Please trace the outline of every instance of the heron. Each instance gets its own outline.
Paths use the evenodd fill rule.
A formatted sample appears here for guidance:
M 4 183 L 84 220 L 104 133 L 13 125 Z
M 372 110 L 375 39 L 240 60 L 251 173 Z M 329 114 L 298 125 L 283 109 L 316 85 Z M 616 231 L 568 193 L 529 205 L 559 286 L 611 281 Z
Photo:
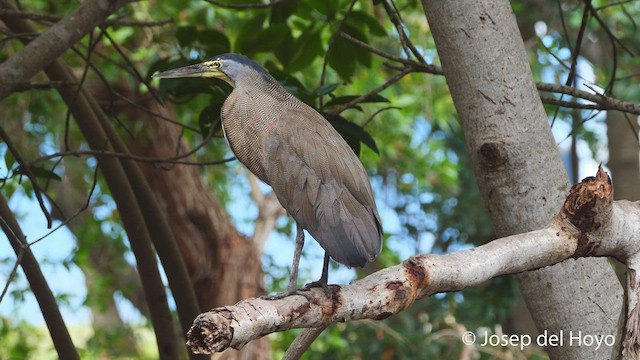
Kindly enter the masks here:
M 279 202 L 296 223 L 296 235 L 294 255 L 287 289 L 279 297 L 297 293 L 298 268 L 304 242 L 304 229 L 325 249 L 322 275 L 318 281 L 310 283 L 306 287 L 321 286 L 328 295 L 328 270 L 330 258 L 349 267 L 361 267 L 374 260 L 381 249 L 383 230 L 369 179 L 362 164 L 352 149 L 330 123 L 317 111 L 292 95 L 273 77 L 257 63 L 240 54 L 228 53 L 219 55 L 199 63 L 166 71 L 152 75 L 157 78 L 177 78 L 194 77 L 220 79 L 231 85 L 233 89 L 221 108 L 221 122 L 224 136 L 236 158 L 256 176 L 271 187 Z

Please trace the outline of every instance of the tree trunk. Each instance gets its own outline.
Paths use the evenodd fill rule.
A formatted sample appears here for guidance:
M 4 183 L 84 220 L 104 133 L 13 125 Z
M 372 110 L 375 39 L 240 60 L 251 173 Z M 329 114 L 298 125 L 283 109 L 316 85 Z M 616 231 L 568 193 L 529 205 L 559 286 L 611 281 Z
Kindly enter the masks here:
M 612 173 L 614 188 L 614 198 L 635 201 L 640 200 L 640 146 L 638 140 L 638 135 L 640 128 L 638 125 L 638 117 L 634 115 L 625 116 L 625 114 L 615 111 L 607 111 L 607 131 L 609 147 L 609 160 L 607 164 Z
M 423 4 L 457 111 L 466 137 L 467 146 L 482 195 L 499 237 L 540 228 L 548 224 L 561 207 L 570 185 L 549 127 L 547 118 L 535 87 L 520 34 L 508 1 L 497 0 L 475 1 L 470 0 L 454 2 L 423 0 Z M 596 351 L 593 347 L 566 346 L 546 348 L 551 357 L 562 359 L 606 358 L 618 353 L 621 337 L 619 320 L 623 310 L 623 291 L 606 259 L 580 259 L 522 274 L 517 277 L 522 292 L 539 331 L 558 335 L 564 330 L 565 344 L 569 344 L 569 330 L 586 334 L 616 335 L 617 343 L 613 348 L 602 346 Z
M 220 306 L 233 304 L 242 299 L 263 294 L 263 275 L 261 267 L 261 254 L 250 240 L 239 233 L 231 222 L 223 206 L 212 193 L 212 189 L 205 182 L 201 167 L 196 165 L 165 164 L 139 164 L 153 191 L 161 208 L 166 212 L 198 298 L 200 308 L 204 310 Z M 136 103 L 137 107 L 126 103 L 109 104 L 114 113 L 123 114 L 141 124 L 138 132 L 129 138 L 128 146 L 135 155 L 156 158 L 169 158 L 175 156 L 175 148 L 185 153 L 192 149 L 181 140 L 181 128 L 152 114 L 158 114 L 163 117 L 174 118 L 172 112 L 148 96 L 134 94 L 126 85 L 118 84 L 117 91 Z M 263 359 L 270 358 L 268 339 L 264 338 L 251 343 L 240 351 L 232 350 L 225 353 L 225 359 Z M 98 99 L 110 99 L 104 94 L 98 94 Z M 192 156 L 182 160 L 195 161 Z

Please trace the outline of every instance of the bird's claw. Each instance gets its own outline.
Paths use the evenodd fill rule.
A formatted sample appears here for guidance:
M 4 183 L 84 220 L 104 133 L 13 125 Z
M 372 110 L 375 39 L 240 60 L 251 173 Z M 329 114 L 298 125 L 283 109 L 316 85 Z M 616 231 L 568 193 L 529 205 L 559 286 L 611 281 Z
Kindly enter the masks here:
M 314 297 L 312 292 L 308 291 L 308 288 L 305 287 L 304 289 L 290 289 L 273 294 L 269 295 L 265 295 L 259 298 L 266 300 L 277 300 L 282 299 L 289 296 L 295 295 L 299 295 L 304 297 L 310 302 L 312 302 Z
M 321 287 L 324 293 L 327 298 L 331 298 L 332 293 L 331 290 L 328 285 L 327 282 L 320 279 L 321 280 L 311 282 L 305 285 L 304 290 L 308 290 L 314 287 Z

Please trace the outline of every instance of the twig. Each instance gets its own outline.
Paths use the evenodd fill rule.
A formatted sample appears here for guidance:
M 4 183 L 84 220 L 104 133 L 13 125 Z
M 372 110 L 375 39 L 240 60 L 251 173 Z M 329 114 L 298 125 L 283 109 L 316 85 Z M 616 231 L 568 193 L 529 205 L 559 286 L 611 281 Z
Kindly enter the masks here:
M 193 149 L 187 153 L 168 158 L 148 157 L 140 156 L 129 153 L 121 153 L 109 151 L 85 150 L 80 150 L 76 151 L 64 151 L 58 152 L 37 158 L 27 164 L 30 165 L 55 158 L 67 156 L 79 156 L 83 155 L 102 156 L 121 158 L 128 159 L 140 162 L 153 163 L 166 163 L 201 166 L 206 165 L 218 165 L 235 160 L 235 157 L 231 157 L 226 159 L 214 161 L 202 162 L 185 161 L 179 160 L 192 155 L 194 151 Z
M 589 17 L 589 8 L 592 0 L 585 0 L 585 7 L 583 11 L 581 23 L 579 31 L 577 36 L 576 41 L 575 51 L 572 50 L 572 59 L 570 68 L 565 85 L 570 86 L 574 84 L 578 58 L 580 54 L 583 38 L 585 32 Z
M 384 58 L 402 63 L 402 64 L 409 65 L 415 68 L 415 71 L 419 72 L 428 73 L 439 75 L 443 75 L 442 68 L 436 65 L 429 64 L 425 63 L 421 63 L 413 60 L 403 58 L 384 52 L 360 40 L 353 37 L 346 33 L 341 33 L 341 38 L 342 37 L 356 45 Z
M 338 114 L 346 110 L 355 106 L 361 102 L 366 100 L 370 98 L 379 93 L 398 81 L 403 77 L 408 74 L 415 71 L 415 68 L 411 66 L 405 66 L 402 71 L 398 72 L 390 78 L 383 84 L 373 89 L 366 94 L 358 97 L 338 107 L 327 112 L 331 114 Z
M 126 55 L 122 50 L 118 44 L 112 37 L 105 29 L 100 29 L 103 34 L 110 42 L 116 51 L 124 61 L 130 71 L 140 82 L 144 84 L 156 101 L 160 103 L 161 101 L 157 93 L 157 92 L 139 72 L 135 66 Z
M 80 358 L 66 326 L 55 298 L 43 274 L 39 264 L 35 257 L 27 245 L 26 239 L 11 209 L 10 209 L 4 196 L 0 195 L 0 227 L 10 240 L 11 245 L 25 274 L 31 289 L 38 302 L 39 306 L 48 328 L 59 358 L 75 360 Z
M 54 15 L 44 13 L 28 12 L 18 11 L 7 9 L 0 9 L 0 16 L 5 16 L 3 15 L 17 17 L 43 23 L 54 23 L 60 20 L 62 17 Z
M 45 13 L 17 11 L 6 9 L 0 9 L 0 16 L 4 15 L 18 17 L 31 20 L 37 22 L 50 24 L 58 22 L 63 17 Z M 155 21 L 138 21 L 118 19 L 108 19 L 104 21 L 104 25 L 116 27 L 126 26 L 139 27 L 151 27 L 162 26 L 173 22 L 172 17 Z
M 72 215 L 68 218 L 63 214 L 62 218 L 63 220 L 60 224 L 50 231 L 44 235 L 28 243 L 29 247 L 43 240 L 61 228 L 66 226 L 81 213 L 89 208 L 91 198 L 97 186 L 98 179 L 98 175 L 99 163 L 95 169 L 93 175 L 93 182 L 86 200 L 85 204 L 81 207 Z
M 21 173 L 27 176 L 31 183 L 38 203 L 47 221 L 47 228 L 51 228 L 52 224 L 52 217 L 45 205 L 42 195 L 43 191 L 32 172 L 28 163 L 24 159 L 21 154 L 15 146 L 2 126 L 0 124 L 0 137 L 6 144 L 9 152 L 13 155 L 20 168 Z
M 13 242 L 20 248 L 18 252 L 16 252 L 17 258 L 12 269 L 5 285 L 0 295 L 0 304 L 5 296 L 11 283 L 17 274 L 17 270 L 21 263 L 24 256 L 27 245 L 19 241 L 17 235 L 13 231 L 13 230 L 7 223 L 3 217 L 0 217 L 0 226 L 5 232 L 7 239 L 11 242 Z
M 167 18 L 155 21 L 142 21 L 124 20 L 116 19 L 112 20 L 108 19 L 105 21 L 105 25 L 115 27 L 131 26 L 132 27 L 153 27 L 162 26 L 168 24 L 173 23 L 173 18 Z
M 560 107 L 576 109 L 593 110 L 606 110 L 603 107 L 597 104 L 588 104 L 562 100 L 550 97 L 541 96 L 541 99 L 544 104 L 560 106 Z
M 404 29 L 404 25 L 399 15 L 399 12 L 395 4 L 392 0 L 385 0 L 382 3 L 391 21 L 394 25 L 398 34 L 404 51 L 408 58 L 411 58 L 411 54 L 417 59 L 419 63 L 425 64 L 426 62 L 420 53 L 415 47 L 407 35 Z M 392 5 L 389 4 L 389 1 L 391 1 Z
M 598 104 L 604 108 L 602 109 L 615 110 L 640 115 L 640 105 L 623 101 L 613 98 L 607 97 L 603 95 L 590 93 L 573 87 L 556 84 L 544 83 L 537 83 L 536 86 L 539 91 L 560 93 L 569 95 L 591 101 Z
M 332 53 L 334 44 L 337 38 L 342 31 L 341 30 L 350 15 L 357 0 L 352 0 L 345 13 L 342 19 L 333 33 L 329 41 L 326 52 L 324 56 L 322 68 L 319 85 L 321 86 L 324 85 L 326 77 L 326 72 L 331 54 Z M 322 95 L 319 100 L 319 108 L 322 109 L 324 108 L 324 100 Z

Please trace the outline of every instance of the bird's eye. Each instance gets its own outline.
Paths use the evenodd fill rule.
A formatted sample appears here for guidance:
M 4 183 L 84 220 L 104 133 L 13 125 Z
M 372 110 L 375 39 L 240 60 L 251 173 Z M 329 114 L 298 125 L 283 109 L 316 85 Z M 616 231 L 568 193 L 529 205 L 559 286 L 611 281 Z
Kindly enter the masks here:
M 219 69 L 222 65 L 222 60 L 220 59 L 215 59 L 217 60 L 208 61 L 204 62 L 203 65 L 213 70 L 215 70 Z

